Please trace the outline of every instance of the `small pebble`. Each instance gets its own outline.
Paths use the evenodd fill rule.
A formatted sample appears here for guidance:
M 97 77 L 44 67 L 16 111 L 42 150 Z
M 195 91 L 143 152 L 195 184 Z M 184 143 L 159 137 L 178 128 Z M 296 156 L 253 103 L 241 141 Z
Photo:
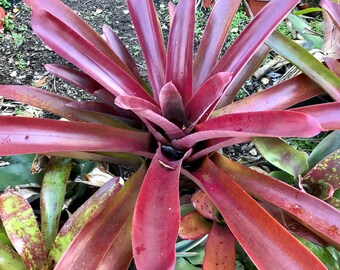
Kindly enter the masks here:
M 261 79 L 261 83 L 264 85 L 268 85 L 270 81 L 268 78 L 264 77 L 262 78 Z
M 17 71 L 14 71 L 10 73 L 10 77 L 17 77 Z
M 127 15 L 128 13 L 129 15 L 129 10 L 123 10 L 123 14 Z
M 255 148 L 254 148 L 252 149 L 251 149 L 249 153 L 254 156 L 257 156 L 257 152 Z

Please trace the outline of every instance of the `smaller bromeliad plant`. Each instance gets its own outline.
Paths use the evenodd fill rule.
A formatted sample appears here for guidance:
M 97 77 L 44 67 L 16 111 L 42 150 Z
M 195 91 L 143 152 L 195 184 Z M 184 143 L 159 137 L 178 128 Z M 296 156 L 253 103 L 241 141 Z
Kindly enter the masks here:
M 115 33 L 106 25 L 103 29 L 105 40 L 59 0 L 24 0 L 33 10 L 31 22 L 33 30 L 49 47 L 81 70 L 58 65 L 45 65 L 48 71 L 94 95 L 101 101 L 77 102 L 33 87 L 6 85 L 0 86 L 0 95 L 39 107 L 71 121 L 63 121 L 0 116 L 0 155 L 9 155 L 35 153 L 104 161 L 136 168 L 136 172 L 106 201 L 104 195 L 98 211 L 94 211 L 86 224 L 78 225 L 76 233 L 71 237 L 62 232 L 61 239 L 73 240 L 61 258 L 61 251 L 57 257 L 54 249 L 60 249 L 60 238 L 52 246 L 47 260 L 46 250 L 40 248 L 40 256 L 27 256 L 27 247 L 21 243 L 15 247 L 24 259 L 27 267 L 32 267 L 32 257 L 39 261 L 39 266 L 47 267 L 48 262 L 57 269 L 70 269 L 80 267 L 90 269 L 128 269 L 133 257 L 137 269 L 174 269 L 176 261 L 175 247 L 180 225 L 179 179 L 185 182 L 193 181 L 206 195 L 220 213 L 224 226 L 213 225 L 214 240 L 208 240 L 204 268 L 210 266 L 217 270 L 220 262 L 231 267 L 235 265 L 235 241 L 239 243 L 256 266 L 261 269 L 326 269 L 325 265 L 307 249 L 258 203 L 265 202 L 278 207 L 335 248 L 340 249 L 340 212 L 323 201 L 282 182 L 236 163 L 216 153 L 220 148 L 247 141 L 257 137 L 312 137 L 323 131 L 340 129 L 340 78 L 330 70 L 337 71 L 339 66 L 336 60 L 328 59 L 329 69 L 293 42 L 273 31 L 299 1 L 295 0 L 284 1 L 273 0 L 257 15 L 223 56 L 219 56 L 230 25 L 241 0 L 219 0 L 215 2 L 195 58 L 193 58 L 193 42 L 195 22 L 195 0 L 180 1 L 177 6 L 170 4 L 170 35 L 166 50 L 156 11 L 151 0 L 127 0 L 128 7 L 146 62 L 151 89 L 142 79 L 132 58 Z M 305 73 L 237 102 L 232 102 L 241 86 L 269 52 L 268 45 L 298 66 Z M 286 110 L 292 106 L 326 92 L 336 101 Z M 337 30 L 339 6 L 328 0 L 323 0 L 323 6 L 330 13 Z M 218 235 L 222 235 L 226 245 L 216 253 Z M 17 211 L 0 214 L 5 225 Z M 12 191 L 7 191 L 0 202 L 10 200 Z M 10 239 L 18 239 L 16 232 L 10 231 Z M 106 188 L 118 186 L 113 180 Z M 106 193 L 100 190 L 96 199 Z M 90 206 L 98 202 L 90 199 Z

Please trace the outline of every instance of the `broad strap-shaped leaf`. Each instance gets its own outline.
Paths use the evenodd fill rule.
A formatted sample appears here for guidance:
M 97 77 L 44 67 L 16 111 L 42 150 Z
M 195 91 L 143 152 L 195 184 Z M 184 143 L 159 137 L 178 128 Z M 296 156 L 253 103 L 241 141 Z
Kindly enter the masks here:
M 300 112 L 311 116 L 316 119 L 324 130 L 331 130 L 340 129 L 340 120 L 339 116 L 340 112 L 340 101 L 338 102 L 332 102 L 321 104 L 308 106 L 297 108 L 291 109 L 290 111 Z
M 41 233 L 35 216 L 33 210 L 27 201 L 18 193 L 12 190 L 7 190 L 0 197 L 0 217 L 13 246 L 22 258 L 28 270 L 29 269 L 47 269 L 47 255 L 44 244 L 43 238 Z
M 115 128 L 97 124 L 74 122 L 69 122 L 43 119 L 19 117 L 0 117 L 0 126 L 5 127 L 0 130 L 0 145 L 1 143 L 0 155 L 8 155 L 34 153 L 63 152 L 66 151 L 109 151 L 131 153 L 142 155 L 148 153 L 149 141 L 149 134 L 145 133 Z
M 191 98 L 185 108 L 185 112 L 188 122 L 193 126 L 200 120 L 205 113 L 209 114 L 208 113 L 209 108 L 221 97 L 226 87 L 232 78 L 232 74 L 228 73 L 221 72 L 213 76 L 206 81 Z M 204 119 L 208 119 L 208 115 L 205 115 Z
M 117 35 L 108 25 L 104 25 L 103 28 L 103 33 L 107 42 L 110 47 L 115 53 L 129 69 L 134 75 L 138 80 L 142 84 L 142 80 L 138 70 L 138 68 L 132 57 L 126 48 L 123 43 Z
M 217 0 L 212 11 L 211 12 L 206 26 L 194 61 L 193 79 L 194 91 L 195 93 L 207 78 L 208 74 L 209 74 L 216 63 L 222 47 L 226 38 L 232 21 L 241 2 L 240 0 Z
M 195 1 L 191 0 L 186 1 L 180 1 L 177 6 L 169 36 L 166 69 L 166 82 L 170 81 L 175 85 L 182 97 L 184 105 L 186 105 L 192 96 L 192 85 L 193 79 L 192 75 L 194 30 L 195 24 Z
M 197 132 L 189 135 L 181 139 L 172 141 L 175 147 L 184 148 L 192 147 L 197 142 L 215 138 L 246 137 L 311 137 L 316 135 L 323 130 L 317 120 L 305 114 L 295 114 L 291 112 L 281 111 L 270 111 L 268 112 L 249 112 L 224 115 L 207 121 L 201 124 L 198 124 L 195 128 Z
M 142 86 L 120 67 L 94 46 L 53 15 L 43 10 L 34 10 L 31 22 L 32 28 L 39 37 L 52 49 L 57 53 L 75 65 L 93 78 L 104 87 L 116 96 L 121 95 L 129 95 L 141 97 L 151 102 L 154 102 L 150 95 L 146 92 Z M 63 31 L 63 35 L 58 34 Z
M 175 160 L 171 160 L 163 155 L 160 146 L 152 160 L 145 178 L 137 201 L 133 219 L 132 238 L 133 253 L 136 266 L 139 270 L 148 269 L 173 269 L 175 264 L 175 245 L 177 238 L 179 227 L 180 215 L 179 211 L 180 207 L 178 189 L 179 191 L 179 178 L 181 166 L 183 159 Z
M 299 151 L 292 147 L 284 141 L 279 138 L 254 138 L 253 140 L 257 149 L 258 149 L 263 157 L 268 161 L 277 167 L 288 173 L 292 175 L 296 178 L 300 175 L 302 175 L 307 172 L 309 168 L 307 160 L 307 154 L 303 152 Z
M 179 230 L 179 236 L 183 239 L 196 239 L 201 237 L 209 233 L 211 229 L 212 226 L 212 222 L 208 220 L 204 217 L 196 210 L 195 210 L 181 217 L 180 225 Z
M 2 192 L 9 187 L 14 187 L 20 185 L 24 185 L 35 184 L 40 185 L 43 177 L 42 173 L 31 174 L 31 169 L 34 156 L 30 155 L 30 159 L 24 159 L 19 162 L 14 162 L 5 160 L 10 163 L 9 165 L 0 167 L 0 192 Z M 14 156 L 17 157 L 19 156 Z
M 338 149 L 326 157 L 322 160 L 303 177 L 302 183 L 307 185 L 312 184 L 320 184 L 327 183 L 331 185 L 334 189 L 338 189 L 340 186 L 339 176 L 340 172 L 340 149 Z
M 41 191 L 40 205 L 41 215 L 41 229 L 47 252 L 51 250 L 57 234 L 59 230 L 59 222 L 64 202 L 67 182 L 68 182 L 72 167 L 71 159 L 66 158 L 62 158 L 52 157 L 49 162 L 48 166 L 43 179 Z
M 266 44 L 289 61 L 298 67 L 301 71 L 318 84 L 336 101 L 340 101 L 340 77 L 335 74 L 328 69 L 313 56 L 299 45 L 283 35 L 277 32 L 275 32 L 266 40 Z
M 92 111 L 86 112 L 66 105 L 75 101 L 71 99 L 43 90 L 38 89 L 33 87 L 26 86 L 12 85 L 2 85 L 0 88 L 0 95 L 5 97 L 11 99 L 27 104 L 31 105 L 50 112 L 55 114 L 61 117 L 67 118 L 69 120 L 87 122 L 97 123 L 104 124 L 121 128 L 126 128 L 129 127 L 109 116 Z
M 132 215 L 136 200 L 146 172 L 146 165 L 144 164 L 139 170 L 126 181 L 122 189 L 112 197 L 105 199 L 99 213 L 93 218 L 89 220 L 79 232 L 67 249 L 55 268 L 56 270 L 71 269 L 76 269 L 82 265 L 86 265 L 86 268 L 93 269 L 127 269 L 132 259 L 131 236 L 131 225 Z M 90 199 L 90 204 L 96 204 L 95 200 Z
M 222 71 L 228 72 L 232 72 L 235 78 L 242 69 L 255 53 L 258 48 L 262 45 L 267 37 L 274 31 L 276 27 L 282 20 L 294 7 L 299 1 L 297 0 L 289 0 L 285 1 L 277 0 L 271 0 L 254 18 L 240 35 L 213 69 L 210 74 L 210 76 Z M 233 98 L 237 93 L 235 88 L 235 93 L 228 92 Z M 221 104 L 222 106 L 228 104 Z
M 165 134 L 171 139 L 183 137 L 184 135 L 183 131 L 177 126 L 162 116 L 160 111 L 157 107 L 146 101 L 139 98 L 134 97 L 122 96 L 118 96 L 115 101 L 116 105 L 122 108 L 131 110 L 143 120 L 145 119 L 150 122 L 153 123 L 164 130 Z
M 184 126 L 186 120 L 182 98 L 176 87 L 172 82 L 167 82 L 162 88 L 159 97 L 159 101 L 162 112 L 162 115 L 167 119 L 174 123 L 175 123 L 180 126 L 180 125 Z
M 255 53 L 249 60 L 246 64 L 240 71 L 232 80 L 231 84 L 229 84 L 224 94 L 220 99 L 218 105 L 217 103 L 217 108 L 223 107 L 224 104 L 228 104 L 233 105 L 232 101 L 234 100 L 234 95 L 229 95 L 229 93 L 236 93 L 241 89 L 243 84 L 250 78 L 261 65 L 264 61 L 268 55 L 270 51 L 270 49 L 267 45 L 263 44 L 257 49 Z
M 73 68 L 68 67 L 68 66 L 53 64 L 46 64 L 45 66 L 46 70 L 57 77 L 62 79 L 92 94 L 96 91 L 103 88 L 103 86 L 99 84 L 96 80 L 93 79 L 88 75 L 83 72 Z
M 168 3 L 169 15 L 169 24 L 171 28 L 172 24 L 176 8 L 176 6 L 173 2 L 169 1 Z
M 334 131 L 321 141 L 313 150 L 308 159 L 308 161 L 310 168 L 312 168 L 323 159 L 327 156 L 333 152 L 338 149 L 340 149 L 340 131 L 338 130 Z
M 83 204 L 76 210 L 63 226 L 60 231 L 55 240 L 55 242 L 49 254 L 49 264 L 52 268 L 57 263 L 69 245 L 78 233 L 84 226 L 88 222 L 96 217 L 105 207 L 109 201 L 113 201 L 117 193 L 121 190 L 122 186 L 119 182 L 119 178 L 117 177 L 112 179 L 107 182 L 93 195 Z
M 307 240 L 319 245 L 324 246 L 328 246 L 327 242 L 326 242 L 308 229 L 291 217 L 283 212 L 281 209 L 275 206 L 269 205 L 271 204 L 261 202 L 260 205 L 269 213 L 283 226 L 288 230 L 295 235 L 301 236 L 302 237 Z
M 281 208 L 291 216 L 320 237 L 338 249 L 340 248 L 340 211 L 320 200 L 304 192 L 300 191 L 289 185 L 236 163 L 220 155 L 216 154 L 212 158 L 213 162 L 234 179 L 243 189 L 256 198 Z
M 21 258 L 19 254 L 17 253 L 11 248 L 4 244 L 0 242 L 0 259 L 1 257 L 0 264 L 0 269 L 5 269 L 25 270 L 27 269 Z
M 197 190 L 192 196 L 191 201 L 193 205 L 200 214 L 206 218 L 211 220 L 215 220 L 218 221 L 218 214 L 219 216 L 218 210 L 207 195 L 201 190 Z
M 321 94 L 324 92 L 320 86 L 315 83 L 304 74 L 301 74 L 293 78 L 282 82 L 263 91 L 259 92 L 230 104 L 215 111 L 211 115 L 212 118 L 226 114 L 233 113 L 251 111 L 256 111 L 279 110 L 288 108 L 296 104 Z
M 34 12 L 39 9 L 43 9 L 52 14 L 65 24 L 69 26 L 72 30 L 76 32 L 108 57 L 127 72 L 129 72 L 129 70 L 114 52 L 110 48 L 106 42 L 102 39 L 100 35 L 93 30 L 88 24 L 77 15 L 67 6 L 63 2 L 59 0 L 23 0 Z
M 324 57 L 324 60 L 328 68 L 338 76 L 340 76 L 340 64 L 338 60 L 333 58 L 328 57 Z
M 256 266 L 260 269 L 294 269 L 299 268 L 304 269 L 326 269 L 318 259 L 312 254 L 273 218 L 249 195 L 227 174 L 209 159 L 205 158 L 200 168 L 192 173 L 192 178 L 207 194 L 220 211 L 230 230 Z
M 327 0 L 322 0 L 320 4 L 322 8 L 326 10 L 332 18 L 332 19 L 337 26 L 337 28 L 340 28 L 340 10 L 339 3 L 335 2 L 337 1 Z
M 214 222 L 211 230 L 209 234 L 205 250 L 205 254 L 203 264 L 203 269 L 234 269 L 235 267 L 236 252 L 235 251 L 235 238 L 230 230 L 224 225 Z
M 327 10 L 324 8 L 322 13 L 325 27 L 324 33 L 324 42 L 323 47 L 322 49 L 325 54 L 326 55 L 335 59 L 339 59 L 340 57 L 340 44 L 338 41 L 340 38 L 340 28 L 339 23 L 336 23 L 335 18 L 334 20 L 330 14 L 334 13 L 329 9 Z M 327 1 L 322 1 L 321 4 L 322 5 Z
M 143 52 L 147 67 L 148 76 L 154 95 L 155 100 L 158 102 L 159 93 L 165 83 L 166 57 L 166 52 L 161 28 L 153 2 L 150 0 L 127 0 L 126 2 L 136 31 L 139 43 Z
M 118 165 L 121 165 L 129 167 L 136 169 L 142 164 L 143 160 L 143 158 L 132 154 L 123 153 L 103 152 L 96 152 L 98 153 L 90 152 L 83 152 L 72 151 L 68 152 L 51 152 L 47 155 L 65 157 L 69 157 L 77 159 L 93 160 L 102 162 L 111 163 Z M 149 156 L 148 154 L 148 158 L 150 158 L 154 155 L 151 152 Z

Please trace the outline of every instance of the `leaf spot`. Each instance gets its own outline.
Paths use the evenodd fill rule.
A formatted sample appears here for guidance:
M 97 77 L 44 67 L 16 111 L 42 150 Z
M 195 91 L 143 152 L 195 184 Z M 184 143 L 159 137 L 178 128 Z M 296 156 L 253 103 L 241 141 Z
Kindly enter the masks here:
M 139 255 L 144 251 L 146 250 L 144 246 L 144 244 L 142 244 L 142 245 L 135 248 L 135 249 L 137 253 L 137 255 Z

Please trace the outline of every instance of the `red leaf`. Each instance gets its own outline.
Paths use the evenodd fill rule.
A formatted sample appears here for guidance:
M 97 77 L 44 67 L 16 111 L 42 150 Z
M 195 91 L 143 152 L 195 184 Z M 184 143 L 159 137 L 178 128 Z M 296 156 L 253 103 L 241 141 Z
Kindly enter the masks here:
M 225 88 L 228 84 L 232 78 L 232 74 L 222 72 L 213 76 L 206 81 L 198 90 L 189 101 L 185 108 L 186 117 L 193 127 L 195 125 L 214 103 L 221 97 L 223 93 Z M 205 115 L 204 119 L 208 118 L 208 115 Z
M 218 211 L 216 207 L 212 202 L 208 196 L 201 190 L 199 190 L 193 194 L 191 200 L 191 201 L 193 205 L 201 215 L 208 219 L 218 221 Z
M 53 50 L 74 64 L 101 84 L 108 90 L 115 95 L 129 95 L 141 97 L 153 103 L 154 102 L 150 95 L 145 91 L 143 87 L 136 82 L 133 78 L 93 45 L 75 32 L 68 26 L 48 12 L 39 9 L 34 11 L 31 21 L 32 28 L 39 37 Z M 65 33 L 60 36 L 60 32 Z
M 153 269 L 172 269 L 175 264 L 175 245 L 178 233 L 180 216 L 180 207 L 178 189 L 179 191 L 179 177 L 181 165 L 183 159 L 174 161 L 164 157 L 159 147 L 154 158 L 153 158 L 145 178 L 137 201 L 133 219 L 132 236 L 133 253 L 137 269 L 148 269 L 152 266 Z
M 290 110 L 292 111 L 304 113 L 313 117 L 320 123 L 321 127 L 325 130 L 333 130 L 340 129 L 340 102 L 331 102 L 323 104 L 302 107 L 300 108 L 295 108 Z
M 328 57 L 324 57 L 324 60 L 327 65 L 328 68 L 338 76 L 340 76 L 340 65 L 339 61 L 333 58 Z
M 211 229 L 212 223 L 204 217 L 197 211 L 193 211 L 181 217 L 181 220 L 179 230 L 179 236 L 183 239 L 197 239 L 207 234 L 208 234 Z
M 199 169 L 193 173 L 193 179 L 207 194 L 220 211 L 229 228 L 256 266 L 260 269 L 326 269 L 318 259 L 311 253 L 295 238 L 274 219 L 228 175 L 224 172 L 210 160 L 206 158 Z
M 169 36 L 167 60 L 166 71 L 166 82 L 170 81 L 175 85 L 182 97 L 185 106 L 192 96 L 192 73 L 193 51 L 194 28 L 195 24 L 195 1 L 180 1 L 176 8 L 176 10 L 170 32 Z
M 103 86 L 86 74 L 84 72 L 76 70 L 76 69 L 61 65 L 53 64 L 46 64 L 45 66 L 46 70 L 57 77 L 62 79 L 92 94 L 96 91 L 103 88 Z
M 97 48 L 97 50 L 103 53 L 113 61 L 119 66 L 127 72 L 131 72 L 129 70 L 110 48 L 100 35 L 93 30 L 88 24 L 77 15 L 67 6 L 63 2 L 59 0 L 23 0 L 29 6 L 30 6 L 34 14 L 37 9 L 45 10 L 50 13 L 61 21 L 66 25 L 72 28 L 71 29 L 77 33 L 90 43 Z
M 211 72 L 210 76 L 222 71 L 228 72 L 232 72 L 235 77 L 242 69 L 260 46 L 264 43 L 265 39 L 276 29 L 276 27 L 282 20 L 294 7 L 300 0 L 288 0 L 284 1 L 280 0 L 271 0 L 253 19 L 228 50 L 226 54 L 222 57 Z M 230 91 L 228 94 L 234 97 L 237 92 L 232 93 Z
M 134 75 L 141 84 L 142 80 L 138 70 L 138 68 L 136 64 L 128 51 L 122 42 L 112 29 L 107 25 L 103 25 L 103 33 L 105 36 L 107 42 L 110 47 L 115 53 L 129 69 Z
M 322 8 L 326 10 L 332 18 L 333 22 L 336 24 L 337 28 L 340 28 L 340 8 L 339 3 L 335 2 L 331 0 L 322 0 L 320 4 Z
M 142 99 L 134 97 L 124 96 L 120 96 L 116 98 L 115 103 L 122 108 L 131 110 L 143 120 L 146 119 L 150 122 L 155 124 L 164 130 L 166 134 L 170 139 L 179 138 L 185 136 L 181 129 L 171 122 L 162 116 L 159 108 L 148 102 Z
M 235 247 L 235 238 L 231 232 L 227 227 L 217 223 L 218 222 L 214 222 L 212 229 L 209 234 L 205 250 L 205 254 L 203 264 L 203 269 L 208 269 L 222 270 L 235 269 L 235 262 L 236 258 Z
M 146 171 L 146 167 L 144 164 L 124 185 L 124 187 L 115 195 L 113 200 L 108 200 L 100 213 L 94 218 L 89 221 L 81 230 L 74 239 L 60 260 L 55 268 L 56 270 L 73 269 L 83 269 L 84 265 L 89 269 L 127 269 L 132 259 L 131 238 L 131 222 L 132 212 Z
M 172 24 L 176 8 L 175 4 L 172 2 L 168 2 L 169 14 L 169 22 L 171 28 Z
M 324 202 L 295 188 L 268 176 L 264 175 L 216 154 L 212 158 L 213 162 L 234 179 L 243 189 L 256 198 L 276 206 L 282 209 L 320 237 L 338 249 L 340 248 L 340 211 L 336 209 Z
M 175 85 L 171 82 L 169 82 L 162 87 L 159 98 L 160 106 L 162 111 L 162 115 L 169 120 L 174 123 L 175 123 L 180 126 L 182 125 L 183 126 L 185 122 L 185 116 L 182 98 Z
M 231 113 L 254 111 L 279 110 L 288 108 L 298 103 L 324 93 L 322 89 L 304 74 L 302 74 L 276 85 L 265 90 L 252 95 L 213 112 L 211 117 L 215 117 Z
M 219 101 L 218 105 L 217 103 L 217 108 L 220 108 L 228 104 L 232 105 L 234 103 L 232 103 L 234 99 L 234 95 L 229 95 L 229 93 L 236 93 L 241 89 L 243 84 L 250 78 L 261 65 L 264 61 L 268 55 L 270 51 L 270 48 L 266 45 L 264 44 L 259 47 L 255 53 L 249 60 L 236 76 L 236 77 L 232 79 L 232 83 L 228 85 L 224 92 L 224 94 Z
M 149 143 L 149 134 L 145 133 L 110 127 L 98 124 L 74 122 L 70 122 L 42 119 L 35 118 L 13 117 L 6 117 L 4 116 L 0 118 L 0 125 L 7 128 L 0 130 L 0 144 L 1 146 L 0 155 L 6 155 L 36 153 L 61 152 L 66 151 L 103 151 L 126 152 L 144 155 L 148 151 Z
M 312 137 L 323 131 L 316 119 L 304 114 L 290 114 L 293 112 L 281 111 L 270 111 L 268 112 L 250 112 L 224 115 L 210 120 L 196 126 L 197 132 L 189 135 L 181 139 L 172 141 L 174 146 L 180 148 L 187 148 L 191 147 L 197 142 L 215 138 L 232 137 Z
M 239 0 L 218 0 L 215 4 L 213 9 L 210 15 L 202 37 L 198 51 L 194 61 L 194 74 L 193 76 L 194 92 L 196 92 L 207 78 L 212 69 L 215 65 L 229 30 L 232 21 L 241 1 Z
M 148 76 L 154 95 L 155 100 L 158 102 L 159 93 L 165 82 L 166 56 L 166 52 L 161 29 L 160 24 L 158 20 L 156 11 L 152 1 L 148 0 L 126 0 L 127 4 L 137 35 L 138 39 L 146 61 Z

